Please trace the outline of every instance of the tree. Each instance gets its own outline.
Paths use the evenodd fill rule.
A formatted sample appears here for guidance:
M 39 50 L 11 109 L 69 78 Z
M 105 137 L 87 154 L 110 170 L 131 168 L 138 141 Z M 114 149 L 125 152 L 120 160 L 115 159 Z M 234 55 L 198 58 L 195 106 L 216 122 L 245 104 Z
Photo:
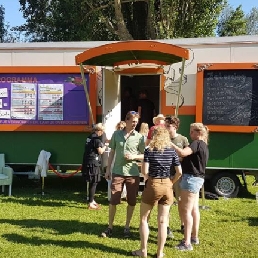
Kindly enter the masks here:
M 4 41 L 4 37 L 6 33 L 4 22 L 4 20 L 5 10 L 3 6 L 1 4 L 0 9 L 0 42 L 3 42 Z
M 223 11 L 220 19 L 218 25 L 217 32 L 220 37 L 227 36 L 231 36 L 246 35 L 247 30 L 247 22 L 241 5 L 234 10 L 232 6 L 227 6 Z
M 247 30 L 247 34 L 250 35 L 257 35 L 258 33 L 258 8 L 254 7 L 253 7 L 250 12 L 246 15 L 247 24 L 246 26 Z
M 181 37 L 194 37 L 213 36 L 220 12 L 226 3 L 226 0 L 97 0 L 19 0 L 23 14 L 26 21 L 25 25 L 18 27 L 16 30 L 25 31 L 32 41 L 68 41 L 91 40 L 118 40 L 170 38 Z

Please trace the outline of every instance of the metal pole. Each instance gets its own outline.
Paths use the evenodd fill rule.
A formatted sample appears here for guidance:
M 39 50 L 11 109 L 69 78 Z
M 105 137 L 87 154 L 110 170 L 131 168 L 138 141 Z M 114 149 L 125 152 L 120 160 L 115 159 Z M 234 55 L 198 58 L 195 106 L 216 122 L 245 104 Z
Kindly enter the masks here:
M 210 209 L 210 207 L 206 206 L 205 205 L 205 197 L 204 184 L 203 185 L 201 191 L 202 201 L 202 205 L 198 207 L 201 209 L 205 210 L 206 209 Z
M 175 113 L 175 117 L 178 117 L 179 104 L 180 98 L 182 87 L 183 78 L 184 74 L 185 62 L 187 60 L 183 59 L 182 62 L 181 74 L 179 83 L 179 87 L 177 99 Z
M 42 181 L 41 194 L 44 195 L 44 177 L 41 177 Z
M 80 63 L 80 68 L 82 80 L 83 84 L 86 97 L 86 98 L 88 105 L 91 117 L 92 123 L 92 124 L 96 124 L 95 123 L 92 110 L 90 102 L 89 93 L 88 94 L 87 84 L 84 73 L 84 68 L 82 63 Z

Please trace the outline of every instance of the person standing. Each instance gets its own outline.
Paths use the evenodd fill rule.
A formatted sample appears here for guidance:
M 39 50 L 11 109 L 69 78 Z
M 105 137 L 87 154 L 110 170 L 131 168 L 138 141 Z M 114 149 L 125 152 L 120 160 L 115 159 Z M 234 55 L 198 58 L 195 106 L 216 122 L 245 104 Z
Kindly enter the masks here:
M 154 126 L 151 127 L 148 133 L 145 145 L 148 146 L 148 145 L 150 142 L 153 136 L 154 130 L 158 127 L 160 126 L 163 127 L 165 126 L 165 118 L 163 114 L 158 114 L 157 116 L 153 118 L 153 122 Z
M 101 181 L 101 156 L 104 152 L 107 146 L 103 144 L 101 140 L 101 136 L 103 135 L 105 129 L 102 123 L 97 123 L 94 127 L 92 134 L 89 135 L 86 140 L 84 153 L 83 155 L 82 170 L 82 174 L 85 181 L 90 183 L 89 184 L 88 194 L 89 196 L 89 203 L 88 208 L 94 210 L 99 209 L 100 207 L 95 201 L 94 199 L 96 191 L 97 184 Z
M 140 117 L 140 120 L 139 127 L 141 123 L 147 123 L 149 126 L 149 128 L 153 126 L 153 117 L 157 116 L 156 115 L 155 106 L 153 102 L 149 99 L 148 98 L 148 94 L 146 90 L 141 90 L 139 94 L 138 108 L 138 112 Z
M 147 180 L 142 196 L 140 208 L 140 226 L 139 230 L 140 232 L 141 246 L 140 250 L 133 251 L 132 254 L 134 256 L 147 257 L 147 246 L 149 234 L 149 225 L 148 227 L 149 216 L 155 204 L 158 204 L 158 236 L 157 253 L 155 257 L 161 258 L 165 256 L 163 252 L 167 234 L 167 222 L 170 207 L 173 202 L 173 196 L 172 185 L 181 177 L 182 171 L 178 156 L 175 151 L 171 147 L 171 143 L 168 130 L 164 127 L 158 127 L 155 131 L 153 138 L 144 153 L 144 161 L 142 165 L 142 173 Z M 170 169 L 171 165 L 175 166 L 176 174 L 171 180 L 170 176 Z
M 165 125 L 169 132 L 172 143 L 173 143 L 177 146 L 182 149 L 188 146 L 189 146 L 189 144 L 188 139 L 184 136 L 180 134 L 176 133 L 179 128 L 180 124 L 180 119 L 176 117 L 168 116 L 165 119 Z M 180 180 L 179 180 L 173 184 L 173 189 L 175 197 L 177 201 L 178 211 L 181 223 L 181 232 L 184 233 L 184 224 L 181 215 L 181 211 L 180 209 L 181 205 L 180 190 L 180 185 L 179 187 Z M 169 238 L 173 238 L 173 234 L 172 231 L 169 226 L 167 229 L 167 233 Z M 171 168 L 171 175 L 175 175 L 175 170 L 173 166 Z M 179 158 L 180 162 L 182 161 L 182 158 Z
M 208 143 L 208 138 L 209 132 L 208 128 L 201 123 L 192 123 L 190 126 L 190 135 L 192 142 L 187 148 L 182 149 L 172 143 L 173 147 L 179 155 L 179 156 L 183 157 L 182 166 L 183 173 L 182 178 L 180 183 L 181 193 L 181 214 L 184 224 L 184 239 L 175 247 L 179 250 L 184 251 L 189 251 L 193 250 L 192 244 L 199 244 L 199 239 L 198 237 L 200 221 L 199 202 L 199 193 L 202 186 L 204 182 L 205 171 L 209 156 Z
M 121 100 L 121 119 L 124 119 L 127 113 L 132 110 L 137 110 L 137 98 L 138 97 L 134 96 L 132 88 L 128 86 L 124 89 Z
M 111 237 L 112 235 L 113 224 L 116 212 L 116 206 L 121 202 L 121 194 L 124 184 L 126 185 L 127 195 L 127 204 L 128 202 L 126 221 L 124 231 L 124 237 L 126 238 L 130 237 L 130 224 L 136 203 L 137 195 L 140 181 L 139 172 L 137 161 L 142 160 L 145 146 L 144 137 L 135 130 L 139 119 L 139 114 L 134 111 L 129 111 L 125 117 L 126 127 L 122 130 L 115 131 L 111 138 L 109 146 L 111 149 L 108 160 L 108 164 L 105 175 L 105 179 L 111 180 L 111 165 L 115 156 L 114 166 L 112 170 L 111 197 L 109 207 L 109 219 L 108 228 L 100 234 L 103 237 Z

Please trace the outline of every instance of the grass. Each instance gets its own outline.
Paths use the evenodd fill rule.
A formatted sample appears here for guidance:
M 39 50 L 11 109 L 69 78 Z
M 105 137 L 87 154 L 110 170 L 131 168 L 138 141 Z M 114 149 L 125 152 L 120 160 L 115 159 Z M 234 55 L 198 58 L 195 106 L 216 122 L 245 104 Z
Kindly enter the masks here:
M 106 257 L 113 258 L 130 256 L 131 251 L 139 248 L 139 236 L 138 232 L 139 218 L 139 204 L 137 204 L 132 223 L 133 238 L 126 240 L 122 236 L 126 210 L 126 202 L 117 207 L 117 214 L 112 238 L 103 239 L 97 236 L 107 227 L 108 204 L 105 192 L 99 192 L 107 187 L 104 181 L 100 184 L 96 200 L 102 204 L 102 209 L 97 211 L 88 210 L 86 205 L 83 201 L 83 192 L 84 186 L 80 176 L 64 179 L 56 177 L 48 177 L 45 181 L 45 196 L 40 195 L 40 185 L 30 180 L 14 177 L 13 196 L 1 195 L 0 200 L 0 258 L 7 258 L 49 258 L 53 257 L 58 258 Z M 180 226 L 176 206 L 172 206 L 171 217 L 172 227 L 174 231 L 175 238 L 167 241 L 165 249 L 166 257 L 201 257 L 205 258 L 220 257 L 258 257 L 258 204 L 255 200 L 255 192 L 258 191 L 258 187 L 252 186 L 253 177 L 247 177 L 249 192 L 243 191 L 239 198 L 231 199 L 207 200 L 203 203 L 200 198 L 201 205 L 210 207 L 210 210 L 201 210 L 200 246 L 196 246 L 192 252 L 182 252 L 175 250 L 174 246 L 183 238 L 179 230 Z M 155 208 L 150 221 L 149 258 L 156 253 L 156 241 L 157 229 Z

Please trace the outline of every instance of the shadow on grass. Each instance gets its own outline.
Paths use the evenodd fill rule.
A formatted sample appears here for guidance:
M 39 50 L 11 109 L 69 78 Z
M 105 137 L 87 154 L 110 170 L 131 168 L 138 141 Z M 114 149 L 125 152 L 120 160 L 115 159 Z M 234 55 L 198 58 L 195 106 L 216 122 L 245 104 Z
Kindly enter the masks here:
M 0 219 L 0 223 L 7 223 L 11 225 L 18 226 L 25 229 L 33 229 L 35 232 L 40 229 L 44 229 L 44 230 L 48 229 L 55 232 L 55 234 L 66 235 L 77 233 L 75 232 L 90 235 L 94 235 L 99 237 L 101 233 L 107 228 L 107 224 L 88 222 L 83 222 L 75 220 L 49 220 L 27 219 L 20 220 L 8 219 Z M 116 225 L 113 230 L 112 239 L 119 239 L 123 238 L 123 233 L 124 227 L 122 226 Z M 132 227 L 132 240 L 139 239 L 139 234 L 137 228 Z
M 32 237 L 30 238 L 26 237 L 16 234 L 4 234 L 1 236 L 10 242 L 21 244 L 39 246 L 45 245 L 58 246 L 72 248 L 83 248 L 88 250 L 91 249 L 95 249 L 100 250 L 106 253 L 113 253 L 122 255 L 126 256 L 129 254 L 128 251 L 121 249 L 117 247 L 112 247 L 99 243 L 92 243 L 86 240 L 82 241 L 74 241 L 54 240 L 48 240 L 42 239 L 38 237 Z
M 248 217 L 249 222 L 249 226 L 258 226 L 258 217 Z

